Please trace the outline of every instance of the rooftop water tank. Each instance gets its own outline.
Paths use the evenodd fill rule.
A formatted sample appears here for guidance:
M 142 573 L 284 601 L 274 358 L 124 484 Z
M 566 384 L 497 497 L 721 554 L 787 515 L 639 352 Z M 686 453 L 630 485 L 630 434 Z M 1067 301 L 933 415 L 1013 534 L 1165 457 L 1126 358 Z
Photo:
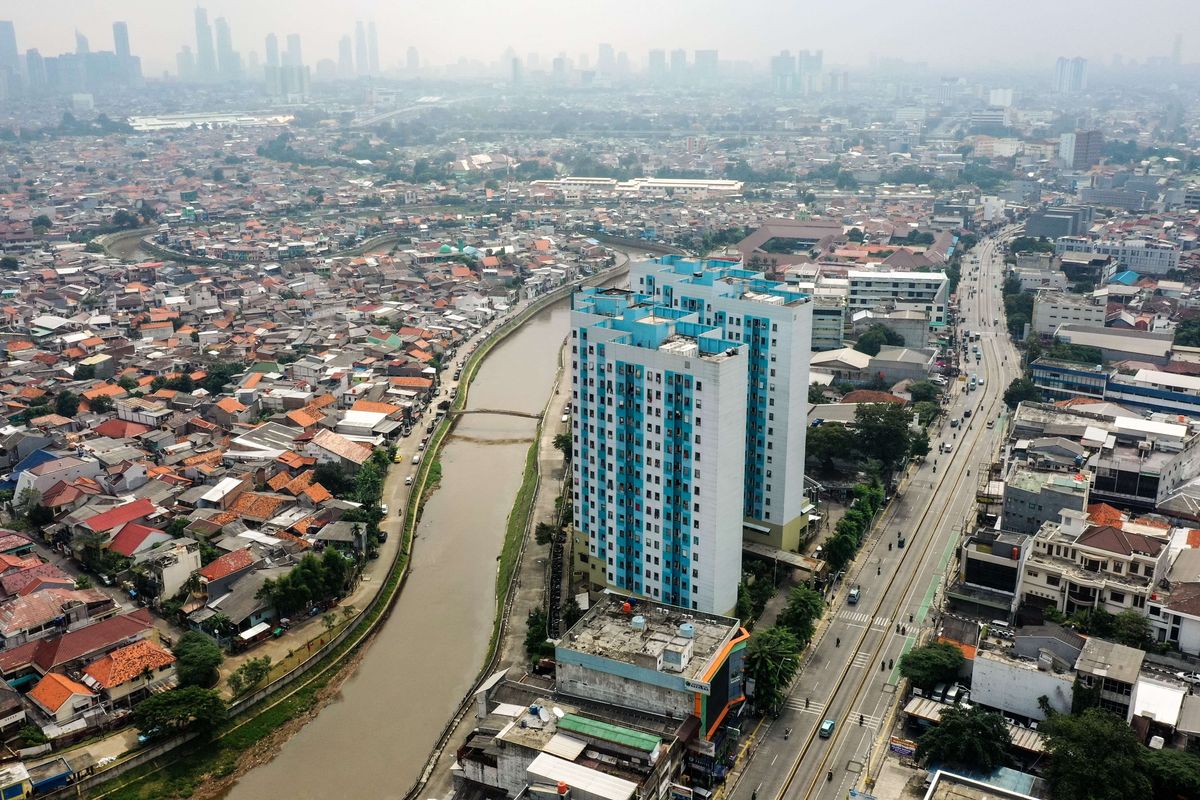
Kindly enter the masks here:
M 631 618 L 631 629 L 642 631 L 646 630 L 646 618 L 641 615 L 637 615 Z
M 690 639 L 694 638 L 695 630 L 693 623 L 684 623 L 679 626 L 679 635 L 684 638 Z

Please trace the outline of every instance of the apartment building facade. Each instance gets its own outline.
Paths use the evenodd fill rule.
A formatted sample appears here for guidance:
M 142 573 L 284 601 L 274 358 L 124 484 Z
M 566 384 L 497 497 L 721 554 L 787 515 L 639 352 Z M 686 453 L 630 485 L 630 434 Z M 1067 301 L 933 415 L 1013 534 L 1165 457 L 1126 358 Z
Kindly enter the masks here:
M 670 256 L 634 264 L 629 275 L 633 290 L 675 310 L 694 314 L 700 324 L 713 326 L 747 353 L 747 373 L 745 387 L 743 523 L 750 540 L 793 551 L 798 547 L 807 522 L 808 501 L 804 493 L 804 468 L 807 400 L 814 306 L 810 296 L 783 283 L 766 280 L 762 273 L 744 269 L 734 262 L 716 260 L 704 261 Z
M 612 587 L 633 595 L 704 612 L 724 613 L 734 609 L 740 577 L 746 383 L 750 365 L 747 349 L 690 313 L 655 304 L 628 291 L 585 289 L 575 296 L 571 322 L 573 491 L 574 525 L 587 539 L 588 568 L 594 588 Z
M 1124 268 L 1141 274 L 1156 275 L 1163 275 L 1179 267 L 1180 249 L 1178 245 L 1169 241 L 1146 238 L 1132 238 L 1121 240 L 1094 240 L 1084 237 L 1072 236 L 1059 238 L 1054 245 L 1056 254 L 1076 252 L 1087 252 L 1111 257 Z
M 848 304 L 851 312 L 882 307 L 893 307 L 899 310 L 926 312 L 931 330 L 939 330 L 946 325 L 947 315 L 948 280 L 945 274 L 940 272 L 890 272 L 859 270 L 850 270 L 848 274 L 849 282 Z

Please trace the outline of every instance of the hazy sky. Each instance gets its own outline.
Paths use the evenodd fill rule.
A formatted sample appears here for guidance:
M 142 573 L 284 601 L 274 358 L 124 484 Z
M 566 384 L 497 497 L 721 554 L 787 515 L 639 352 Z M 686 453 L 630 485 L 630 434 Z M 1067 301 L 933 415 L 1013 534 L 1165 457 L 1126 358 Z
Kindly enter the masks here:
M 386 68 L 402 60 L 408 45 L 417 46 L 425 63 L 444 65 L 463 56 L 491 62 L 510 44 L 521 56 L 533 51 L 549 57 L 562 52 L 573 58 L 584 52 L 594 64 L 597 43 L 606 41 L 627 52 L 636 66 L 644 63 L 648 48 L 717 48 L 722 59 L 762 60 L 781 49 L 824 49 L 826 63 L 867 64 L 872 56 L 897 56 L 947 69 L 972 65 L 1049 66 L 1057 55 L 1081 55 L 1107 64 L 1115 52 L 1129 60 L 1169 54 L 1174 33 L 1182 33 L 1184 62 L 1200 61 L 1200 2 L 1196 0 L 1001 0 L 985 4 L 958 0 L 540 0 L 428 0 L 208 0 L 208 18 L 227 17 L 239 52 L 257 51 L 261 60 L 265 34 L 300 33 L 306 64 L 335 57 L 339 37 L 353 32 L 356 19 L 375 19 L 379 33 L 381 65 Z M 0 0 L 0 18 L 14 20 L 20 50 L 36 47 L 46 56 L 73 50 L 76 27 L 89 38 L 92 50 L 112 49 L 111 22 L 128 21 L 133 52 L 143 57 L 143 73 L 153 75 L 175 68 L 175 54 L 184 43 L 195 49 L 192 4 L 175 0 Z

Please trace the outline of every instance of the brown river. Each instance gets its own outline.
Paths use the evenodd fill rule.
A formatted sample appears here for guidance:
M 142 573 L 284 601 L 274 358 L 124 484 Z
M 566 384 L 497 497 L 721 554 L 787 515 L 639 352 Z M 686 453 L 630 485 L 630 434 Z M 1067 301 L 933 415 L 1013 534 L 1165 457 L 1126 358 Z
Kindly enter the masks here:
M 336 699 L 287 743 L 273 761 L 248 773 L 227 793 L 228 800 L 273 800 L 277 798 L 402 798 L 419 774 L 444 727 L 483 665 L 495 607 L 495 573 L 505 522 L 520 483 L 524 459 L 535 431 L 535 420 L 495 415 L 465 415 L 441 455 L 443 474 L 441 485 L 428 501 L 417 533 L 412 572 L 393 611 L 354 675 L 346 681 Z M 491 352 L 471 385 L 468 407 L 541 412 L 556 374 L 558 349 L 568 332 L 569 308 L 565 300 L 540 313 Z

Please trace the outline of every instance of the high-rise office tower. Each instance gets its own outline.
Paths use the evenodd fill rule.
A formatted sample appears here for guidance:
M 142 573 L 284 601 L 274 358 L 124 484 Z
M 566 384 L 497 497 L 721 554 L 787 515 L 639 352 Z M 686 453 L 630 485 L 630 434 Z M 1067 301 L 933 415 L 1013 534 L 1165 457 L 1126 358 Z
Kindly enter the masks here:
M 185 45 L 181 49 L 177 54 L 176 59 L 177 70 L 178 76 L 181 81 L 191 81 L 196 79 L 196 61 L 190 47 Z
M 289 34 L 286 39 L 286 50 L 282 60 L 286 66 L 299 67 L 303 66 L 303 60 L 301 48 L 301 40 L 299 34 Z
M 649 51 L 647 61 L 647 71 L 652 80 L 659 81 L 667 74 L 667 61 L 666 52 L 661 49 L 653 49 Z
M 241 71 L 240 57 L 233 48 L 231 31 L 228 22 L 223 16 L 214 20 L 216 52 L 218 72 L 223 80 L 236 80 L 239 76 Z
M 681 80 L 687 71 L 688 65 L 686 51 L 682 49 L 676 49 L 671 51 L 670 56 L 670 72 L 672 77 L 676 80 Z
M 789 51 L 785 50 L 771 59 L 770 69 L 772 82 L 772 88 L 775 93 L 782 94 L 792 94 L 796 89 L 796 61 Z
M 265 67 L 280 67 L 280 58 L 278 38 L 275 33 L 269 33 L 265 39 Z
M 418 49 L 414 46 L 407 47 L 406 58 L 406 70 L 410 75 L 414 75 L 418 73 L 420 69 L 420 57 Z
M 353 54 L 353 44 L 350 35 L 343 35 L 339 41 L 337 69 L 337 77 L 341 79 L 348 79 L 354 77 Z
M 75 30 L 75 53 L 78 55 L 85 55 L 90 53 L 90 46 L 88 38 L 78 30 Z
M 207 10 L 197 7 L 194 13 L 197 45 L 195 59 L 196 66 L 195 73 L 200 80 L 213 80 L 217 73 L 217 65 L 212 32 L 207 17 Z
M 128 29 L 127 23 L 120 21 L 115 21 L 112 26 L 114 42 L 114 47 L 117 57 L 123 61 L 128 60 L 131 54 L 130 49 Z
M 513 56 L 509 59 L 511 83 L 515 86 L 522 84 L 522 63 L 520 57 Z
M 717 78 L 719 60 L 718 55 L 718 51 L 714 49 L 708 50 L 696 50 L 694 54 L 694 70 L 699 80 L 711 82 Z
M 1182 33 L 1176 33 L 1173 41 L 1172 54 L 1171 58 L 1173 65 L 1180 66 L 1182 62 Z
M 380 71 L 379 63 L 378 39 L 376 26 L 374 21 L 368 22 L 368 53 L 369 73 L 372 75 L 378 75 Z
M 14 26 L 12 22 L 7 20 L 0 20 L 0 96 L 10 96 L 18 93 L 21 85 L 22 68 L 21 60 L 17 45 Z
M 355 39 L 355 51 L 356 73 L 360 76 L 367 76 L 369 69 L 367 43 L 365 24 L 360 20 L 356 22 Z
M 800 50 L 797 56 L 797 71 L 796 82 L 798 91 L 802 94 L 809 95 L 819 92 L 822 88 L 823 58 L 823 50 L 810 51 L 806 50 Z
M 591 289 L 576 294 L 572 316 L 572 435 L 575 526 L 587 539 L 587 559 L 593 583 L 706 612 L 729 612 L 736 603 L 743 538 L 794 551 L 807 520 L 803 466 L 812 311 L 809 297 L 730 262 L 698 261 L 671 256 L 634 265 L 630 291 Z
M 1060 135 L 1059 158 L 1064 168 L 1079 171 L 1087 170 L 1099 163 L 1103 157 L 1103 133 L 1098 130 L 1078 130 L 1072 133 L 1064 133 Z
M 1087 89 L 1087 60 L 1080 57 L 1069 58 L 1061 57 L 1056 60 L 1055 79 L 1055 92 L 1062 94 L 1071 94 L 1083 92 Z
M 614 72 L 616 66 L 614 49 L 611 44 L 606 43 L 602 43 L 598 45 L 597 58 L 597 71 L 602 74 L 610 74 Z
M 36 93 L 46 88 L 47 84 L 47 77 L 45 65 L 45 60 L 37 49 L 31 48 L 25 52 L 25 73 L 30 91 Z

